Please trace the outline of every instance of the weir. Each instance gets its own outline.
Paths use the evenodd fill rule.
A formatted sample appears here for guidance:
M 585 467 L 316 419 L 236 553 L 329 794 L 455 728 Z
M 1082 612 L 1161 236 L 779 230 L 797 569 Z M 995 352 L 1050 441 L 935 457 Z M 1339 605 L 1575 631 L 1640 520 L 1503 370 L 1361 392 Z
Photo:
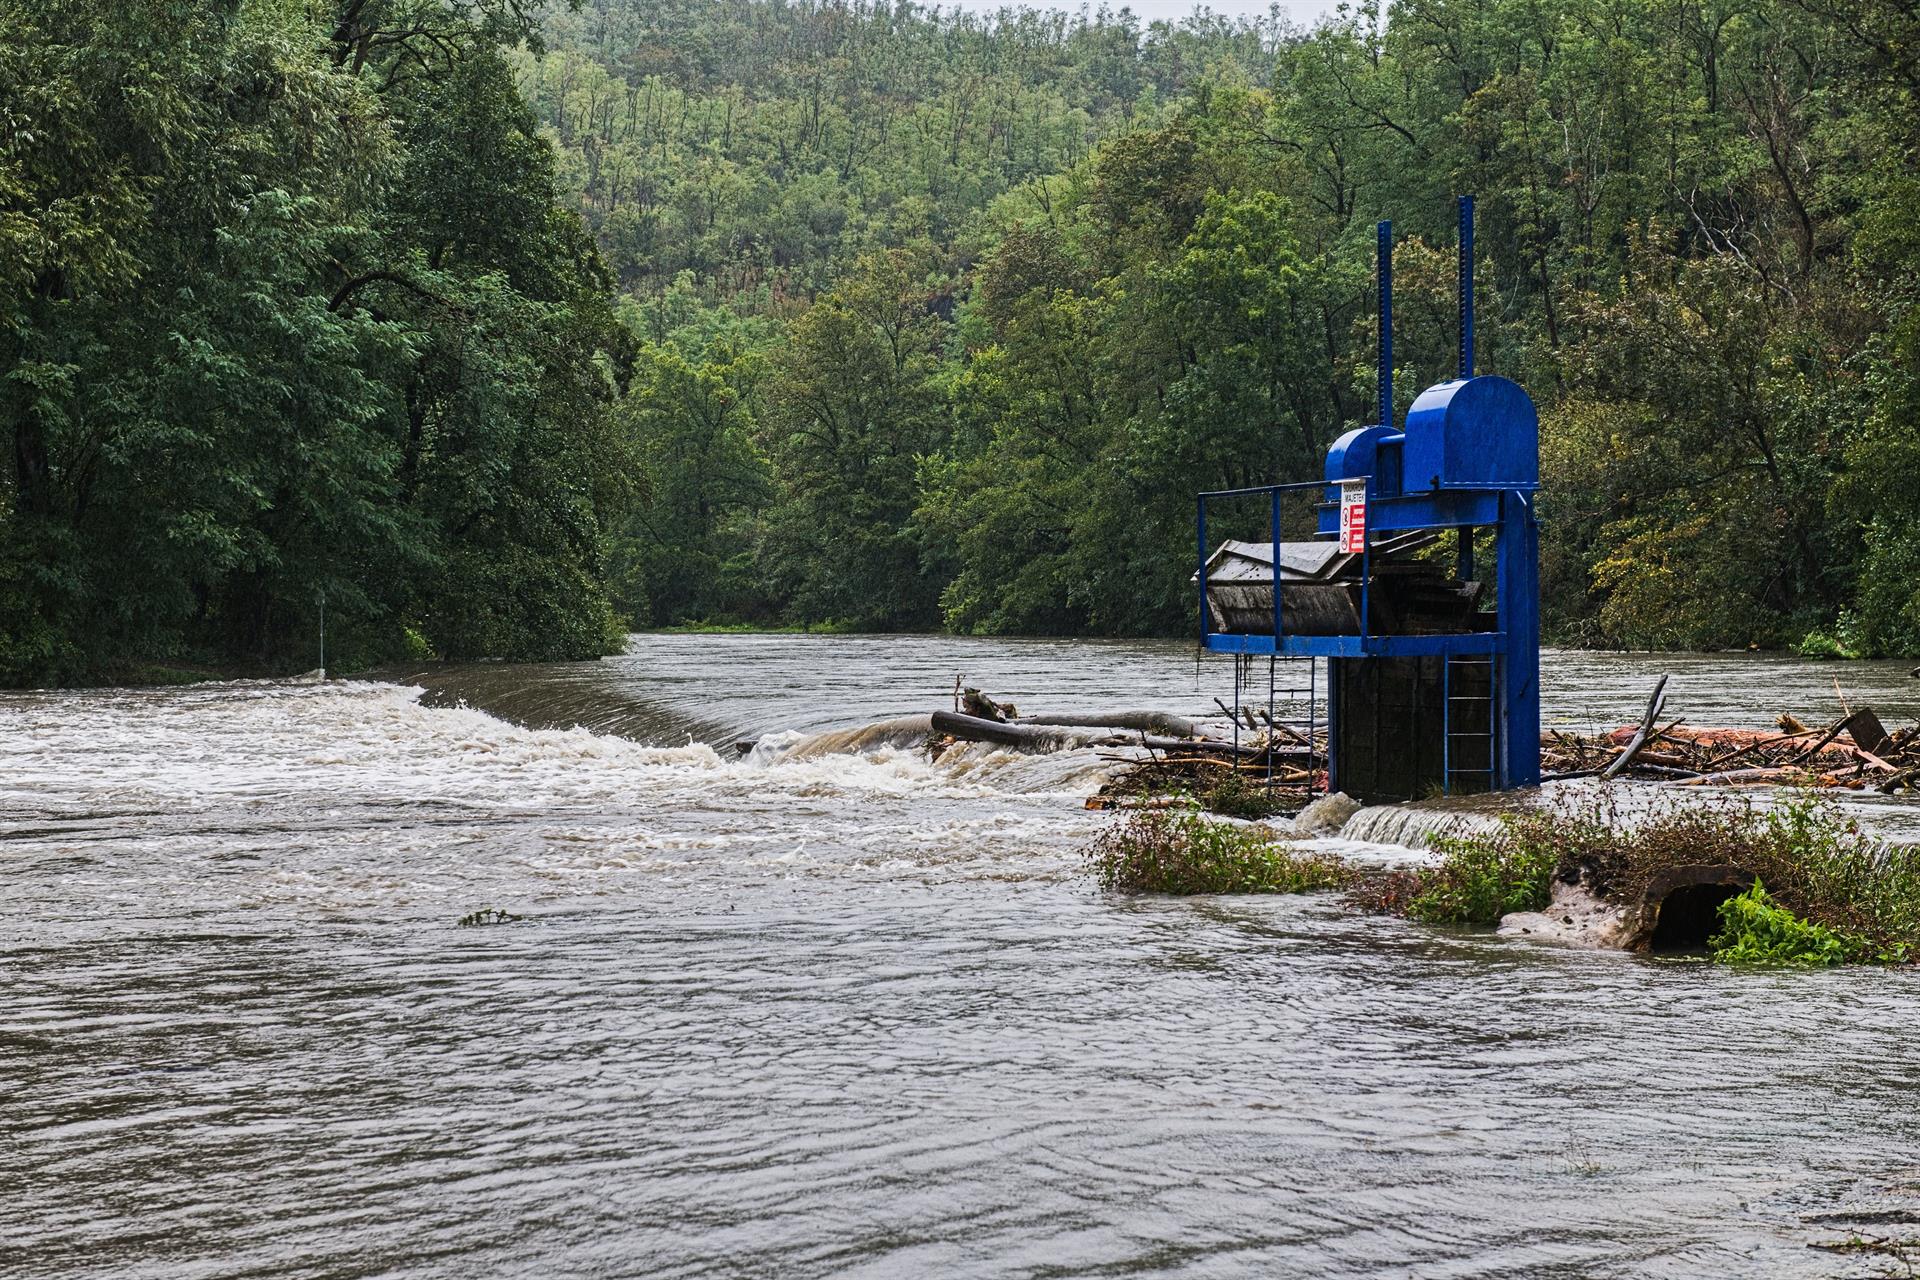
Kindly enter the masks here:
M 1538 485 L 1538 417 L 1528 393 L 1507 378 L 1474 373 L 1472 272 L 1473 199 L 1459 197 L 1459 343 L 1457 377 L 1424 390 L 1398 424 L 1392 398 L 1392 223 L 1378 223 L 1378 421 L 1343 434 L 1327 451 L 1323 480 L 1200 493 L 1196 517 L 1201 648 L 1236 656 L 1236 703 L 1252 659 L 1268 658 L 1270 699 L 1280 664 L 1305 664 L 1309 702 L 1326 689 L 1328 787 L 1371 802 L 1537 785 L 1540 775 L 1538 538 L 1533 501 Z M 1208 526 L 1213 503 L 1264 499 L 1268 538 L 1260 542 L 1226 541 L 1210 550 Z M 1475 549 L 1483 530 L 1493 543 L 1491 590 Z M 1289 505 L 1312 507 L 1305 520 L 1290 519 Z M 1306 539 L 1287 541 L 1288 527 L 1312 531 Z

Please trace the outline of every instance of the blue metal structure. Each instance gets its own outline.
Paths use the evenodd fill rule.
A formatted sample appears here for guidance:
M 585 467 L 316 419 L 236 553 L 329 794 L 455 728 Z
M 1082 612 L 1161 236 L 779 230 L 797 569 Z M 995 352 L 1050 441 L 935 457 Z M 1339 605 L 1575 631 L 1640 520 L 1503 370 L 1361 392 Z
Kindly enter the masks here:
M 1538 418 L 1525 390 L 1503 377 L 1473 374 L 1472 293 L 1472 198 L 1459 198 L 1460 251 L 1460 332 L 1458 377 L 1426 389 L 1413 403 L 1402 426 L 1394 426 L 1391 353 L 1391 224 L 1379 223 L 1379 422 L 1343 434 L 1327 452 L 1323 481 L 1200 494 L 1197 517 L 1202 646 L 1211 652 L 1329 658 L 1330 782 L 1341 787 L 1339 718 L 1355 709 L 1342 706 L 1342 690 L 1356 686 L 1340 665 L 1438 659 L 1440 724 L 1407 730 L 1439 734 L 1440 789 L 1451 789 L 1458 774 L 1479 774 L 1473 789 L 1505 789 L 1539 782 L 1539 616 L 1538 541 L 1533 502 L 1538 483 Z M 1474 531 L 1492 529 L 1496 555 L 1493 616 L 1477 627 L 1434 634 L 1401 634 L 1376 627 L 1368 596 L 1375 588 L 1377 538 L 1407 531 L 1458 530 L 1458 574 L 1472 578 Z M 1342 486 L 1361 485 L 1365 500 L 1365 533 L 1360 555 L 1358 627 L 1349 634 L 1297 634 L 1287 630 L 1281 582 L 1281 499 L 1321 490 L 1316 532 L 1321 539 L 1339 536 Z M 1271 635 L 1216 630 L 1208 613 L 1208 505 L 1215 500 L 1267 496 L 1275 578 Z M 1463 768 L 1455 750 L 1463 736 L 1452 722 L 1456 697 L 1454 675 L 1458 663 L 1474 664 L 1476 688 L 1489 679 L 1487 729 L 1464 736 L 1488 738 L 1486 764 Z

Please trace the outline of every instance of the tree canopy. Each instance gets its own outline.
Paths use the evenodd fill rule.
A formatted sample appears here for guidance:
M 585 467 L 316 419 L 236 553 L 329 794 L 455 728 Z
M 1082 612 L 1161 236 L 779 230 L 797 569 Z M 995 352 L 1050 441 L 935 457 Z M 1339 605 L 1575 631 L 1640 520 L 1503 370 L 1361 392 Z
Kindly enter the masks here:
M 1862 653 L 1920 653 L 1920 15 L 1900 0 L 1411 0 L 1346 9 L 1310 29 L 1207 15 L 1144 26 L 1126 11 L 974 13 L 868 0 L 114 0 L 0 0 L 0 431 L 0 682 L 98 679 L 159 658 L 308 666 L 323 599 L 340 664 L 400 654 L 556 659 L 605 652 L 632 625 L 711 621 L 1121 635 L 1189 629 L 1193 491 L 1313 477 L 1332 438 L 1372 417 L 1372 223 L 1390 216 L 1401 233 L 1394 394 L 1400 408 L 1453 365 L 1452 194 L 1479 195 L 1479 366 L 1524 382 L 1543 409 L 1543 575 L 1550 632 L 1572 643 L 1712 647 L 1801 643 Z

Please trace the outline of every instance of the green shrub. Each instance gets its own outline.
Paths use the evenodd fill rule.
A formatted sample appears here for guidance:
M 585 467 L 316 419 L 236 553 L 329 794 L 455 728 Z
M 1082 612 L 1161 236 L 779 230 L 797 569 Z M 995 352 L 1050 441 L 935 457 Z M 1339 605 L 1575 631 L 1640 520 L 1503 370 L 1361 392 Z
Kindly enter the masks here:
M 1723 901 L 1718 912 L 1723 927 L 1707 944 L 1716 962 L 1827 967 L 1847 962 L 1856 950 L 1826 927 L 1802 919 L 1774 902 L 1758 880 L 1748 891 Z
M 1336 859 L 1322 854 L 1294 854 L 1280 847 L 1272 834 L 1259 828 L 1216 821 L 1190 807 L 1133 809 L 1098 835 L 1087 855 L 1092 874 L 1103 889 L 1128 894 L 1153 893 L 1179 895 L 1249 893 L 1293 893 L 1346 886 L 1353 878 L 1352 871 Z
M 1804 658 L 1822 659 L 1849 658 L 1856 656 L 1848 650 L 1841 640 L 1822 630 L 1816 629 L 1808 632 L 1793 648 L 1798 655 Z
M 1831 799 L 1806 791 L 1758 814 L 1762 852 L 1750 867 L 1788 909 L 1848 939 L 1855 949 L 1854 959 L 1882 963 L 1906 963 L 1920 953 L 1920 848 L 1887 844 L 1862 832 L 1854 822 L 1843 817 Z
M 412 662 L 423 662 L 436 660 L 438 656 L 423 633 L 411 625 L 403 625 L 401 629 L 400 648 L 405 660 Z
M 1443 857 L 1438 865 L 1420 870 L 1417 889 L 1405 903 L 1405 915 L 1428 923 L 1493 924 L 1510 912 L 1539 910 L 1547 904 L 1555 871 L 1563 857 L 1552 839 L 1552 825 L 1510 817 L 1496 832 L 1436 837 L 1430 846 Z

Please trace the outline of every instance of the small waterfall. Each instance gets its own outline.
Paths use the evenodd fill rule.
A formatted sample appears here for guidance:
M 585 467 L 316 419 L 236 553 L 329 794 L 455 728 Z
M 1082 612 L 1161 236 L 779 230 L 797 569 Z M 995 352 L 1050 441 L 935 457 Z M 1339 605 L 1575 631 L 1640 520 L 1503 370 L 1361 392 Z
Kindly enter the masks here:
M 1394 845 L 1414 849 L 1425 849 L 1434 837 L 1493 831 L 1499 826 L 1499 814 L 1485 809 L 1466 809 L 1417 804 L 1371 805 L 1359 810 L 1341 828 L 1338 838 L 1359 843 Z

